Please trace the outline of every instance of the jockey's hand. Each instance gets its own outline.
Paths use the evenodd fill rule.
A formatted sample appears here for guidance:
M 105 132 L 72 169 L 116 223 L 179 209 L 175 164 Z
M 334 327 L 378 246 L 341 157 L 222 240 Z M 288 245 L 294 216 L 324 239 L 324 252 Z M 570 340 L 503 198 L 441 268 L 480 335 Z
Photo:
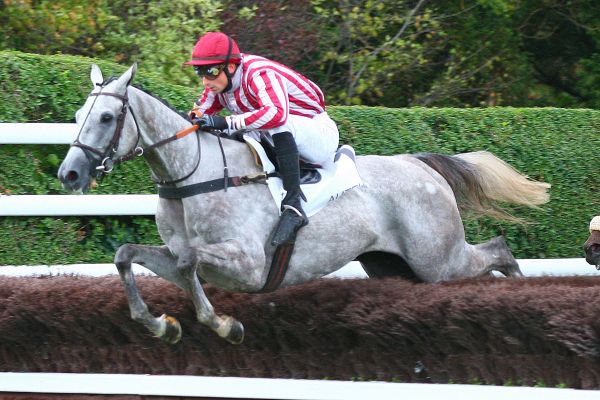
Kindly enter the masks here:
M 195 119 L 191 122 L 196 125 L 203 130 L 207 130 L 214 129 L 222 131 L 228 129 L 229 127 L 225 118 L 221 116 L 215 115 L 203 115 L 202 117 Z
M 199 118 L 202 114 L 202 113 L 199 109 L 199 105 L 195 102 L 194 102 L 192 110 L 188 112 L 188 118 L 192 121 L 197 118 Z

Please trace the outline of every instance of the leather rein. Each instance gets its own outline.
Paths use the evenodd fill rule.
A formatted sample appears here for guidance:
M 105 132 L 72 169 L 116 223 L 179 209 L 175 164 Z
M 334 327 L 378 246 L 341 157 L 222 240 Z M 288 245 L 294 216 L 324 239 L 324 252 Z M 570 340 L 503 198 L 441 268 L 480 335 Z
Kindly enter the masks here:
M 125 95 L 101 91 L 111 81 L 110 79 L 101 84 L 101 90 L 88 96 L 95 97 L 76 139 L 71 145 L 82 149 L 90 162 L 90 174 L 94 177 L 112 172 L 115 165 L 143 155 L 149 151 L 167 144 L 175 140 L 180 139 L 194 132 L 198 133 L 199 129 L 198 125 L 193 125 L 157 142 L 145 147 L 140 146 L 141 132 L 133 110 L 129 104 L 129 99 L 126 91 Z M 233 177 L 229 177 L 227 162 L 221 139 L 222 131 L 206 131 L 217 136 L 224 164 L 224 175 L 223 179 L 217 179 L 180 187 L 163 187 L 182 182 L 188 178 L 198 169 L 201 159 L 201 146 L 200 137 L 196 135 L 198 146 L 198 155 L 195 165 L 191 171 L 182 177 L 171 180 L 160 180 L 152 177 L 152 181 L 158 185 L 159 198 L 180 199 L 198 194 L 221 190 L 227 191 L 228 187 L 260 182 L 275 174 L 262 173 Z M 79 138 L 97 98 L 102 95 L 114 97 L 122 101 L 122 107 L 118 116 L 114 133 L 106 149 L 99 149 L 82 143 Z M 120 142 L 126 117 L 128 111 L 130 111 L 136 128 L 137 140 L 133 148 L 121 157 L 114 158 Z
M 141 132 L 134 111 L 130 108 L 127 90 L 124 95 L 108 92 L 101 92 L 110 80 L 101 83 L 101 91 L 88 95 L 96 97 L 86 116 L 76 139 L 71 145 L 82 149 L 90 162 L 90 174 L 94 176 L 111 173 L 115 165 L 143 155 L 149 151 L 186 136 L 193 132 L 198 133 L 199 129 L 198 125 L 193 125 L 151 145 L 144 147 L 140 146 Z M 205 193 L 222 190 L 226 191 L 229 186 L 240 186 L 252 183 L 263 183 L 270 177 L 279 175 L 275 173 L 260 173 L 242 176 L 229 177 L 226 157 L 221 139 L 221 131 L 207 131 L 217 136 L 223 160 L 224 170 L 223 178 L 177 187 L 164 187 L 181 182 L 188 178 L 198 169 L 201 158 L 201 141 L 197 133 L 198 155 L 196 163 L 192 171 L 180 178 L 172 180 L 158 180 L 152 177 L 153 182 L 158 185 L 159 197 L 169 199 L 179 199 Z M 103 95 L 115 97 L 122 101 L 122 107 L 116 123 L 115 131 L 106 149 L 99 149 L 80 142 L 79 137 L 98 97 Z M 278 288 L 285 276 L 295 244 L 295 237 L 293 242 L 279 245 L 275 250 L 265 285 L 259 292 L 269 292 Z M 122 156 L 115 159 L 119 143 L 121 138 L 126 116 L 130 110 L 136 128 L 137 140 L 133 148 Z

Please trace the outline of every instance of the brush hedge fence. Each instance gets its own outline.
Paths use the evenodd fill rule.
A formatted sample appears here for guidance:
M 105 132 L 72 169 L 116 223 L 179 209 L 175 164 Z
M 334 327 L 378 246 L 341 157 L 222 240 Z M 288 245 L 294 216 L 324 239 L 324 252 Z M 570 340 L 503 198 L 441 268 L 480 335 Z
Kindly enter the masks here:
M 552 184 L 550 202 L 536 210 L 512 208 L 515 214 L 528 220 L 530 224 L 522 225 L 483 218 L 464 222 L 469 242 L 481 242 L 500 234 L 505 236 L 516 258 L 533 258 L 582 257 L 581 246 L 586 239 L 589 220 L 600 212 L 598 160 L 600 150 L 600 111 L 588 109 L 528 108 L 479 108 L 475 109 L 431 108 L 394 109 L 374 107 L 329 106 L 328 111 L 340 127 L 341 142 L 351 144 L 358 154 L 388 154 L 430 152 L 450 154 L 481 150 L 489 150 L 529 177 Z M 152 217 L 2 217 L 0 223 L 0 265 L 20 265 L 110 262 L 117 247 L 126 242 L 157 244 L 161 243 Z M 73 122 L 75 112 L 84 102 L 92 87 L 89 79 L 90 65 L 94 62 L 100 65 L 105 75 L 122 73 L 127 67 L 100 60 L 61 55 L 47 56 L 5 51 L 0 53 L 0 122 Z M 57 169 L 69 147 L 65 145 L 2 145 L 0 149 L 0 194 L 63 194 L 56 176 Z M 156 193 L 143 160 L 136 160 L 119 166 L 94 192 L 111 194 Z M 186 111 L 201 91 L 200 87 L 189 88 L 166 84 L 160 76 L 145 73 L 141 64 L 134 83 L 163 98 L 179 110 Z

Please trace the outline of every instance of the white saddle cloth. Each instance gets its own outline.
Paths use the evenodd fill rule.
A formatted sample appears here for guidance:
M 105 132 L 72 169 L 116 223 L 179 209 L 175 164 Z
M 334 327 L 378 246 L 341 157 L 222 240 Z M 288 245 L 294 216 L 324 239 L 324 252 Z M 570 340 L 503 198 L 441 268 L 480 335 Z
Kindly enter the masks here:
M 301 188 L 307 199 L 305 203 L 302 199 L 302 207 L 308 217 L 312 216 L 322 209 L 328 204 L 342 195 L 345 191 L 361 185 L 362 181 L 358 172 L 355 161 L 355 153 L 353 148 L 348 145 L 343 145 L 338 149 L 334 158 L 334 162 L 317 169 L 321 175 L 321 180 L 316 183 L 301 185 Z M 275 171 L 275 167 L 267 156 L 265 151 L 258 141 L 248 135 L 244 135 L 244 139 L 256 152 L 266 173 L 271 173 Z M 281 179 L 277 177 L 272 177 L 267 179 L 267 184 L 274 200 L 277 210 L 280 210 L 281 202 L 285 196 L 286 192 L 283 188 L 283 184 Z

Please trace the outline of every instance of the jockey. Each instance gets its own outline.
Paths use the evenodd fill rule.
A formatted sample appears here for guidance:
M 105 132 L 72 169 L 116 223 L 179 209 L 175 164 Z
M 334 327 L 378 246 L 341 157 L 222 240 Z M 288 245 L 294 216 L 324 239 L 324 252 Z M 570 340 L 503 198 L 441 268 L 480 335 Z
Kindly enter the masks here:
M 286 195 L 282 201 L 280 221 L 271 237 L 271 244 L 275 246 L 292 240 L 296 231 L 308 223 L 308 219 L 302 208 L 300 198 L 306 199 L 300 188 L 299 158 L 311 163 L 324 165 L 332 161 L 339 142 L 339 134 L 336 124 L 325 112 L 324 95 L 317 85 L 299 73 L 286 66 L 260 56 L 241 53 L 235 41 L 224 33 L 210 31 L 199 39 L 192 51 L 192 59 L 185 63 L 193 66 L 198 76 L 202 78 L 204 92 L 189 114 L 194 123 L 203 128 L 222 130 L 230 135 L 239 130 L 260 131 L 272 142 Z M 232 114 L 224 117 L 216 114 L 225 108 Z

